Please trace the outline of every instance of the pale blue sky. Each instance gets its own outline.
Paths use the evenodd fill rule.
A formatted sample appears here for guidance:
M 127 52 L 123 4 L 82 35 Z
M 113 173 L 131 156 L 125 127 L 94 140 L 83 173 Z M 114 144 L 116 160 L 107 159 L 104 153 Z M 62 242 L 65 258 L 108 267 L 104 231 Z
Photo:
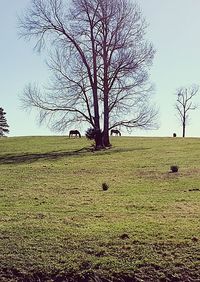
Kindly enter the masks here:
M 154 99 L 160 109 L 160 128 L 155 131 L 133 131 L 131 135 L 160 136 L 171 136 L 174 131 L 180 136 L 181 134 L 181 127 L 179 122 L 175 115 L 175 111 L 174 107 L 175 99 L 174 93 L 178 87 L 193 84 L 200 84 L 200 0 L 137 0 L 149 25 L 147 32 L 147 37 L 154 45 L 157 52 L 155 57 L 153 66 L 150 71 L 151 75 L 151 80 L 155 85 L 156 89 Z M 30 114 L 23 112 L 20 108 L 19 96 L 22 92 L 25 85 L 30 82 L 46 83 L 48 76 L 48 72 L 45 63 L 45 58 L 44 54 L 39 55 L 33 52 L 33 44 L 28 43 L 23 40 L 18 38 L 17 32 L 17 22 L 16 15 L 20 13 L 26 7 L 29 2 L 28 0 L 1 0 L 0 21 L 0 34 L 1 38 L 0 49 L 0 106 L 4 108 L 7 113 L 6 117 L 10 127 L 10 136 L 31 135 L 53 135 L 55 133 L 48 130 L 45 126 L 39 127 L 36 121 L 36 114 Z M 191 112 L 189 124 L 186 129 L 186 136 L 200 136 L 200 107 L 197 111 Z M 196 101 L 200 104 L 200 94 Z

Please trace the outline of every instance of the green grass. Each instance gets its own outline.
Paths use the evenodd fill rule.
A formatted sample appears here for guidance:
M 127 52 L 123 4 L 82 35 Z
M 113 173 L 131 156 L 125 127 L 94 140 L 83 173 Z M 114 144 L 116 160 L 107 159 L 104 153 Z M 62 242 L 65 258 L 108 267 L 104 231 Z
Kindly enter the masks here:
M 0 138 L 0 281 L 69 281 L 131 281 L 200 281 L 200 163 L 200 139 L 180 138 L 153 138 L 113 137 L 111 141 L 113 148 L 95 153 L 87 149 L 91 145 L 85 138 L 70 139 L 66 137 L 18 137 L 18 138 Z M 179 173 L 170 173 L 170 165 L 179 165 Z M 102 182 L 107 182 L 110 188 L 106 191 L 102 190 Z

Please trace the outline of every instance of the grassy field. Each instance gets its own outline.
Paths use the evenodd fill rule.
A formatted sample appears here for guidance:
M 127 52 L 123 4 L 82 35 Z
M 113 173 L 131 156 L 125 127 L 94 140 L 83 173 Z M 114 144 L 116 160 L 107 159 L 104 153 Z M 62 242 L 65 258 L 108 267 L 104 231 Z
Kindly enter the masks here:
M 112 148 L 101 152 L 93 152 L 89 150 L 90 144 L 85 138 L 70 139 L 66 137 L 18 137 L 18 138 L 0 138 L 0 281 L 135 281 L 200 281 L 200 139 L 180 138 L 151 138 L 111 137 Z M 170 173 L 170 165 L 179 165 L 179 173 Z M 102 190 L 102 182 L 107 182 L 110 188 L 106 191 Z

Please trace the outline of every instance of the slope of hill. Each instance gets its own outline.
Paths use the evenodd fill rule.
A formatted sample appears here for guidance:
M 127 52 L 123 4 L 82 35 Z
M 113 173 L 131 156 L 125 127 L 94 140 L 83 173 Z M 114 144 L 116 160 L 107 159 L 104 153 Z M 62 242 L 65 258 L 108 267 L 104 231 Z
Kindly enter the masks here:
M 200 281 L 200 160 L 200 139 L 112 137 L 111 141 L 113 145 L 111 149 L 99 152 L 93 152 L 90 148 L 90 143 L 84 138 L 79 139 L 63 137 L 18 137 L 18 138 L 0 138 L 0 277 L 0 281 Z M 179 165 L 179 173 L 170 173 L 170 165 Z M 102 183 L 107 183 L 109 187 L 107 191 L 102 190 Z

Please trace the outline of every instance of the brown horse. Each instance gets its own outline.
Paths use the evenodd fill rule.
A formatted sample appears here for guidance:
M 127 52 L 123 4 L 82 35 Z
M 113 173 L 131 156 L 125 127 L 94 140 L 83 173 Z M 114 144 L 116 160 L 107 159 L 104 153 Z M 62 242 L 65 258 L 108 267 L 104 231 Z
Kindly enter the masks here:
M 69 138 L 75 136 L 73 137 L 77 137 L 81 138 L 81 135 L 79 131 L 77 130 L 70 130 L 69 133 Z
M 121 132 L 120 131 L 116 129 L 117 130 L 113 129 L 111 131 L 111 137 L 114 133 L 117 137 L 117 135 L 121 136 Z

